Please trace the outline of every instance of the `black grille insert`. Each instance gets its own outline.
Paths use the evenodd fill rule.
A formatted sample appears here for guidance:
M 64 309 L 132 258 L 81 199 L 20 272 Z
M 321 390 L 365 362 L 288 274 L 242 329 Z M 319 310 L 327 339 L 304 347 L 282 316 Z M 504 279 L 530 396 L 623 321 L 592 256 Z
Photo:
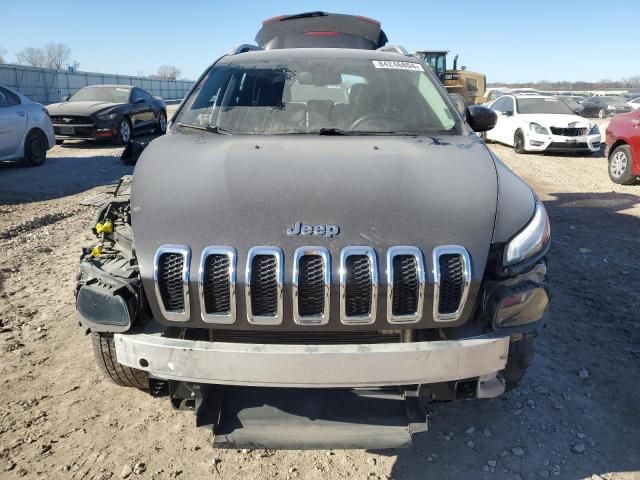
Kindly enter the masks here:
M 551 127 L 551 133 L 555 135 L 568 136 L 573 137 L 578 136 L 582 136 L 587 134 L 587 128 L 565 128 Z
M 321 256 L 317 255 L 304 255 L 299 259 L 298 308 L 298 312 L 301 317 L 308 316 L 321 316 L 324 312 L 325 291 L 324 278 L 324 262 Z
M 93 123 L 91 119 L 92 118 L 80 116 L 52 116 L 51 119 L 52 123 L 55 124 L 64 126 L 65 125 L 92 125 Z
M 458 310 L 462 297 L 465 285 L 464 264 L 463 257 L 459 254 L 444 254 L 439 257 L 440 279 L 440 283 L 438 312 L 441 314 L 453 314 Z
M 219 254 L 211 254 L 206 258 L 203 284 L 204 292 L 205 314 L 228 314 L 231 309 L 230 287 L 231 287 L 229 278 L 230 260 L 229 255 Z
M 367 255 L 353 255 L 347 257 L 345 263 L 346 276 L 345 287 L 345 312 L 347 316 L 365 316 L 371 314 L 372 292 L 372 284 L 370 258 Z
M 277 271 L 277 260 L 275 256 L 271 255 L 256 255 L 252 258 L 251 265 L 251 308 L 253 316 L 277 316 L 278 298 Z
M 160 255 L 158 263 L 158 285 L 164 307 L 167 312 L 180 312 L 185 310 L 184 295 L 183 273 L 184 265 L 184 256 L 178 253 L 164 253 Z
M 412 255 L 397 255 L 393 257 L 393 286 L 392 309 L 393 315 L 413 315 L 418 311 L 419 291 L 420 287 L 418 273 L 418 266 L 416 257 Z

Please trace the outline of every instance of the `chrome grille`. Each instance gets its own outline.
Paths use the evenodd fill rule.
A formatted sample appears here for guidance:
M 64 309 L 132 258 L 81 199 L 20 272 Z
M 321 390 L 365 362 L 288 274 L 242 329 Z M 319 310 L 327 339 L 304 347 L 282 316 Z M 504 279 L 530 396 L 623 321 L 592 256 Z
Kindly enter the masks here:
M 322 247 L 302 247 L 297 249 L 294 255 L 293 290 L 293 302 L 294 322 L 303 325 L 324 325 L 329 321 L 331 269 L 330 256 L 328 250 Z
M 249 251 L 245 279 L 247 317 L 250 323 L 271 325 L 280 324 L 282 320 L 283 302 L 282 294 L 283 272 L 283 261 L 282 251 L 276 247 L 254 247 Z
M 377 295 L 378 278 L 377 273 L 377 261 L 375 251 L 368 247 L 345 247 L 341 253 L 340 274 L 341 322 L 345 324 L 370 324 L 374 322 L 376 317 Z
M 157 250 L 154 265 L 154 281 L 156 292 L 163 314 L 167 319 L 175 321 L 188 321 L 190 313 L 189 302 L 189 273 L 190 251 L 187 247 L 179 245 L 164 245 Z
M 199 285 L 201 313 L 203 321 L 210 323 L 230 324 L 235 322 L 235 315 L 236 257 L 235 250 L 229 247 L 208 247 L 203 250 L 199 270 Z
M 419 321 L 422 317 L 424 298 L 424 288 L 425 284 L 424 263 L 421 251 L 414 247 L 392 247 L 387 252 L 387 277 L 388 285 L 387 318 L 390 323 L 411 323 Z
M 300 325 L 324 325 L 329 323 L 332 261 L 329 252 L 325 247 L 300 247 L 295 251 L 293 265 L 292 297 L 294 322 Z M 253 247 L 248 253 L 245 268 L 245 305 L 248 322 L 259 325 L 277 325 L 283 322 L 283 297 L 284 259 L 280 247 Z M 366 325 L 376 322 L 378 285 L 377 253 L 370 247 L 351 246 L 341 250 L 339 269 L 340 275 L 340 321 L 347 325 Z M 421 251 L 417 247 L 395 246 L 386 251 L 387 299 L 387 321 L 391 324 L 413 323 L 421 320 L 423 316 L 426 277 L 425 262 Z M 236 321 L 236 284 L 237 256 L 233 247 L 205 247 L 200 258 L 198 277 L 198 297 L 203 321 L 209 323 L 232 324 Z M 436 322 L 454 321 L 460 318 L 468 295 L 471 279 L 471 260 L 464 246 L 437 246 L 433 251 L 432 263 L 434 288 L 433 303 L 433 317 Z M 181 245 L 163 245 L 157 250 L 154 262 L 154 283 L 160 309 L 165 319 L 173 321 L 190 321 L 190 300 L 189 283 L 190 249 Z
M 462 246 L 444 246 L 434 249 L 433 259 L 434 271 L 434 320 L 439 321 L 456 321 L 460 316 L 464 306 L 470 285 L 471 273 L 471 265 L 468 253 Z

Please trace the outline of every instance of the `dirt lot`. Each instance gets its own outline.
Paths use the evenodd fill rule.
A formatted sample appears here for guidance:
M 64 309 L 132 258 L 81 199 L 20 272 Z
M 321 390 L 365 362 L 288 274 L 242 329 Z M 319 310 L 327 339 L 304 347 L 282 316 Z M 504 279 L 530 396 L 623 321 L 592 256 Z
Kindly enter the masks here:
M 212 450 L 209 431 L 195 428 L 193 413 L 172 411 L 168 402 L 131 389 L 118 388 L 102 378 L 94 365 L 89 339 L 74 320 L 73 289 L 80 247 L 89 243 L 93 211 L 78 202 L 132 170 L 118 163 L 119 148 L 77 144 L 54 147 L 46 164 L 36 169 L 0 163 L 0 477 L 92 479 L 120 478 L 127 466 L 136 469 L 128 478 L 346 478 L 471 479 L 588 478 L 627 479 L 640 477 L 640 274 L 637 269 L 640 246 L 640 185 L 621 187 L 609 182 L 603 157 L 516 155 L 507 147 L 491 146 L 498 156 L 531 184 L 546 203 L 553 222 L 553 242 L 550 254 L 550 275 L 553 291 L 552 320 L 538 342 L 539 354 L 522 387 L 501 399 L 434 406 L 429 433 L 418 436 L 412 449 L 384 451 L 260 451 Z

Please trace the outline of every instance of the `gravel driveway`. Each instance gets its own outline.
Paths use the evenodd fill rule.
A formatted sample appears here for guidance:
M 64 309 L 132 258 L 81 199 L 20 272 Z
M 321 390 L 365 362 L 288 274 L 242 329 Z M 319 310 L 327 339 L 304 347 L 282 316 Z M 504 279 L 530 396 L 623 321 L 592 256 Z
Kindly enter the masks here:
M 553 317 L 539 341 L 536 362 L 519 389 L 499 399 L 434 405 L 429 432 L 417 437 L 413 448 L 387 451 L 285 451 L 215 450 L 210 447 L 210 432 L 195 427 L 192 413 L 173 411 L 168 402 L 131 389 L 118 388 L 103 379 L 95 368 L 89 340 L 74 319 L 73 292 L 80 248 L 91 241 L 90 229 L 94 211 L 78 202 L 133 170 L 117 162 L 121 149 L 81 143 L 54 147 L 45 166 L 35 169 L 0 163 L 0 477 L 91 479 L 127 478 L 233 478 L 476 479 L 591 478 L 623 479 L 640 478 L 640 272 L 637 267 L 640 250 L 640 185 L 620 187 L 608 181 L 605 158 L 543 155 L 516 155 L 511 148 L 491 145 L 498 156 L 529 183 L 543 199 L 552 218 L 553 241 L 549 256 Z

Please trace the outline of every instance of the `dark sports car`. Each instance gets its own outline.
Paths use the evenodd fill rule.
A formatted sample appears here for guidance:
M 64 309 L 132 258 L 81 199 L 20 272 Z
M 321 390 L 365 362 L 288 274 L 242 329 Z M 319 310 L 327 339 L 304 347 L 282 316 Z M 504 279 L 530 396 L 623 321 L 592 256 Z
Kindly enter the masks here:
M 621 96 L 595 96 L 586 100 L 581 104 L 584 109 L 582 114 L 583 116 L 605 118 L 605 117 L 621 113 L 629 113 L 633 109 L 627 104 L 627 100 Z
M 56 140 L 60 142 L 69 139 L 108 139 L 121 144 L 127 143 L 135 133 L 151 129 L 164 133 L 166 129 L 167 120 L 165 104 L 163 100 L 153 96 L 141 88 L 127 85 L 98 85 L 83 87 L 66 101 L 47 106 L 54 128 Z

